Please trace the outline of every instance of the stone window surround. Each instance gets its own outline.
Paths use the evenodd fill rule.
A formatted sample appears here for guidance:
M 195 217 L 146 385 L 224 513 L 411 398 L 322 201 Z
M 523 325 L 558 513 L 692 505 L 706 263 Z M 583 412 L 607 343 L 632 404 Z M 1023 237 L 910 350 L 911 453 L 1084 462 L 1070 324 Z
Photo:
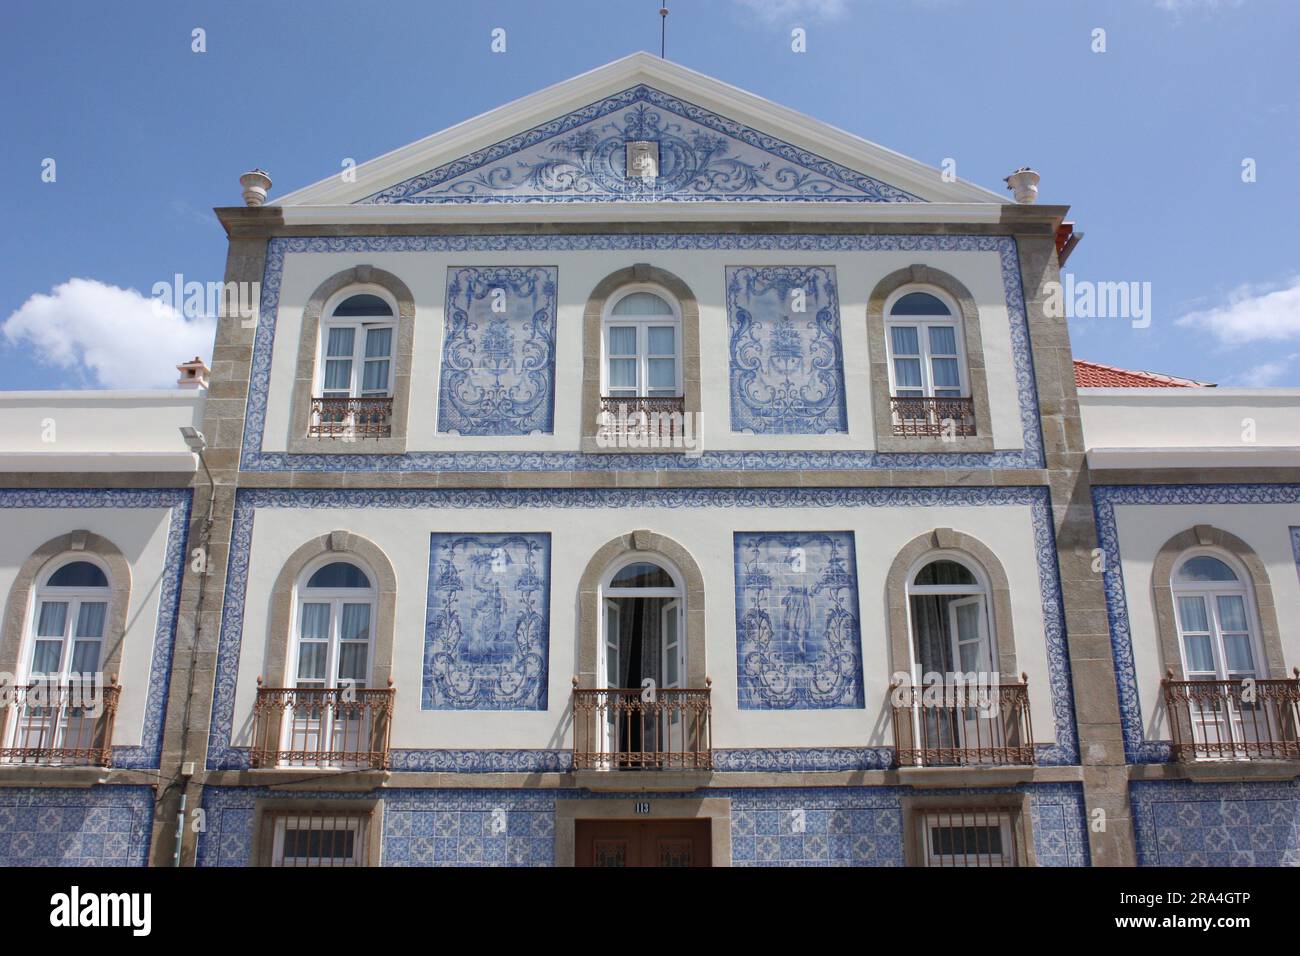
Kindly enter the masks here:
M 904 857 L 907 867 L 924 867 L 923 848 L 918 827 L 921 813 L 929 811 L 950 810 L 956 813 L 982 811 L 1011 811 L 1011 824 L 1016 834 L 1017 867 L 1036 867 L 1036 859 L 1032 829 L 1032 799 L 1029 793 L 976 793 L 948 795 L 905 796 L 900 799 L 904 823 Z
M 711 865 L 715 867 L 730 867 L 732 859 L 731 832 L 731 799 L 722 797 L 663 799 L 647 794 L 641 800 L 613 799 L 555 800 L 554 862 L 556 867 L 573 867 L 576 863 L 576 824 L 578 820 L 603 820 L 710 819 Z M 650 814 L 638 814 L 636 803 L 650 803 Z
M 1152 588 L 1161 660 L 1174 680 L 1185 680 L 1173 602 L 1172 573 L 1177 560 L 1187 551 L 1198 549 L 1216 549 L 1231 555 L 1248 573 L 1249 581 L 1245 582 L 1251 591 L 1258 620 L 1260 641 L 1265 657 L 1265 677 L 1275 679 L 1289 678 L 1267 568 L 1252 548 L 1243 540 L 1235 535 L 1209 525 L 1198 525 L 1172 536 L 1158 551 L 1152 567 Z
M 987 380 L 981 333 L 978 304 L 966 286 L 949 274 L 922 264 L 914 264 L 888 274 L 877 283 L 869 296 L 866 315 L 869 362 L 869 375 L 876 450 L 880 452 L 957 453 L 994 451 Z M 908 286 L 918 286 L 920 291 L 929 286 L 942 290 L 959 308 L 967 376 L 976 428 L 975 436 L 956 436 L 948 440 L 935 437 L 902 437 L 893 435 L 888 349 L 886 340 L 884 306 L 894 293 Z
M 251 853 L 252 866 L 271 867 L 274 854 L 274 833 L 263 823 L 268 814 L 298 813 L 303 814 L 319 813 L 338 816 L 367 816 L 367 858 L 362 865 L 369 867 L 378 866 L 381 861 L 383 829 L 383 799 L 270 799 L 262 798 L 255 801 Z
M 646 530 L 636 530 L 609 541 L 595 552 L 582 574 L 579 585 L 578 645 L 578 683 L 583 688 L 596 688 L 600 656 L 601 582 L 606 572 L 616 560 L 632 554 L 641 554 L 649 558 L 660 554 L 682 574 L 687 661 L 684 688 L 704 688 L 707 684 L 706 668 L 705 595 L 703 576 L 694 558 L 681 544 L 665 536 Z
M 308 566 L 324 556 L 331 555 L 341 561 L 356 559 L 375 579 L 376 611 L 369 686 L 375 688 L 387 687 L 392 674 L 395 614 L 397 587 L 395 572 L 386 554 L 368 539 L 346 531 L 333 531 L 310 540 L 301 546 L 288 558 L 277 577 L 272 590 L 270 624 L 264 656 L 264 684 L 268 687 L 286 687 L 288 654 L 295 641 L 291 630 L 300 579 Z
M 288 449 L 290 454 L 356 453 L 367 454 L 400 454 L 406 451 L 415 313 L 415 303 L 409 287 L 396 275 L 369 265 L 358 265 L 334 274 L 321 283 L 311 295 L 303 312 L 291 404 Z M 319 353 L 323 308 L 341 292 L 355 286 L 360 292 L 381 290 L 395 300 L 397 307 L 391 375 L 393 400 L 390 437 L 361 439 L 349 442 L 336 438 L 308 437 Z
M 106 538 L 85 530 L 76 530 L 49 540 L 34 551 L 22 565 L 11 588 L 0 633 L 0 672 L 19 674 L 25 661 L 27 625 L 36 582 L 51 565 L 92 555 L 107 568 L 110 592 L 109 606 L 106 613 L 103 647 L 100 669 L 107 681 L 116 681 L 120 670 L 131 587 L 131 569 L 128 561 L 119 548 Z
M 581 452 L 588 454 L 646 453 L 647 449 L 638 448 L 600 447 L 595 438 L 600 409 L 603 351 L 603 326 L 607 302 L 628 285 L 658 285 L 676 304 L 680 321 L 681 369 L 684 413 L 699 415 L 701 408 L 700 382 L 701 378 L 698 301 L 692 290 L 677 275 L 643 262 L 614 272 L 600 281 L 590 294 L 584 310 L 580 442 Z M 651 449 L 663 453 L 685 453 L 685 448 Z
M 910 610 L 910 601 L 908 595 L 909 575 L 923 557 L 932 552 L 959 552 L 980 566 L 987 577 L 989 588 L 989 624 L 997 651 L 999 675 L 1002 684 L 1014 684 L 1022 681 L 1017 666 L 1009 580 L 1001 563 L 991 549 L 973 536 L 947 528 L 939 528 L 916 537 L 901 549 L 891 565 L 886 582 L 891 673 L 913 673 Z

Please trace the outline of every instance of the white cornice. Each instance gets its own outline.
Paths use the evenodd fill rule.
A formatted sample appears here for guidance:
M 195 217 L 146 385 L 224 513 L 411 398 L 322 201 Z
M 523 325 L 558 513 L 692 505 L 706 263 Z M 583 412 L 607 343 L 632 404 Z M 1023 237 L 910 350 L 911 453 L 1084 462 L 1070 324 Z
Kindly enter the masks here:
M 283 207 L 306 205 L 348 205 L 374 193 L 639 83 L 645 84 L 812 151 L 830 160 L 932 201 L 1007 205 L 1006 197 L 968 182 L 943 182 L 937 169 L 800 113 L 697 72 L 646 53 L 636 53 L 486 112 L 355 167 L 355 182 L 344 182 L 339 174 L 290 193 L 268 204 Z
M 1086 457 L 1090 469 L 1096 471 L 1119 469 L 1178 469 L 1300 467 L 1300 447 L 1288 446 L 1233 446 L 1223 447 L 1117 448 L 1094 448 L 1087 451 Z
M 101 452 L 46 453 L 42 452 L 0 452 L 0 473 L 75 472 L 131 472 L 194 473 L 198 467 L 197 456 L 188 452 L 142 452 L 115 451 Z

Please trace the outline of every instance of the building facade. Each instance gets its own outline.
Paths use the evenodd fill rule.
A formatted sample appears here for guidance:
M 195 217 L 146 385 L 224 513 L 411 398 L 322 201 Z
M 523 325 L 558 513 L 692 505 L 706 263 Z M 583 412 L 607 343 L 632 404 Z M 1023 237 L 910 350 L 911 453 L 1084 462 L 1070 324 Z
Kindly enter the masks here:
M 1300 393 L 1233 390 L 1073 363 L 1065 320 L 1046 305 L 1072 243 L 1065 207 L 1035 204 L 1021 175 L 1015 203 L 668 62 L 636 54 L 267 204 L 263 173 L 245 175 L 247 206 L 216 210 L 228 234 L 227 304 L 255 287 L 257 308 L 222 315 L 208 379 L 191 363 L 175 393 L 14 393 L 5 398 L 0 583 L 7 595 L 0 667 L 13 675 L 0 768 L 0 862 L 162 865 L 1164 865 L 1300 863 L 1300 682 Z M 75 697 L 90 671 L 102 675 L 94 707 Z

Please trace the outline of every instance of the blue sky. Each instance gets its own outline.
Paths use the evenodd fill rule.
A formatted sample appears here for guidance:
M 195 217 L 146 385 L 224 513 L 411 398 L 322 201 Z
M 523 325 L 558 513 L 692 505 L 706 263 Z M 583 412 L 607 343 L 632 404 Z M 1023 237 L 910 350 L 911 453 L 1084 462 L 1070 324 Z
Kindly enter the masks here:
M 962 178 L 996 190 L 1011 169 L 1028 163 L 1043 175 L 1039 201 L 1066 204 L 1086 237 L 1068 263 L 1077 280 L 1151 282 L 1152 321 L 1143 329 L 1122 318 L 1072 320 L 1076 356 L 1227 384 L 1300 386 L 1300 57 L 1300 4 L 1292 0 L 1051 0 L 669 0 L 668 58 L 936 166 L 951 156 Z M 177 273 L 201 282 L 221 279 L 227 241 L 210 208 L 241 203 L 237 175 L 256 164 L 272 173 L 276 196 L 338 172 L 343 158 L 366 159 L 640 48 L 658 52 L 658 0 L 387 2 L 383 0 L 94 2 L 7 0 L 0 18 L 0 171 L 6 186 L 0 207 L 0 388 L 160 385 L 175 378 L 171 366 L 210 341 L 210 321 L 139 311 L 139 296 Z M 807 53 L 790 52 L 793 26 L 807 29 Z M 506 29 L 507 53 L 490 52 L 490 32 Z M 195 27 L 206 31 L 206 53 L 190 50 Z M 1106 53 L 1092 52 L 1095 28 L 1105 29 Z M 1256 182 L 1241 181 L 1245 158 L 1255 160 Z M 41 181 L 45 159 L 54 159 L 55 182 Z

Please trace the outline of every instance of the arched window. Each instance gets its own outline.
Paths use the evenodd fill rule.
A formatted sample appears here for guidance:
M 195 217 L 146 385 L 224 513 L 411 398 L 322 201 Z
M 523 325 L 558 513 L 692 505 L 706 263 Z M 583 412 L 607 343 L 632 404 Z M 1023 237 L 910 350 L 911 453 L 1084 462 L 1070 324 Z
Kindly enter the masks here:
M 376 590 L 370 574 L 357 565 L 347 561 L 334 560 L 309 567 L 299 588 L 297 615 L 294 686 L 301 688 L 368 687 L 375 622 Z
M 982 570 L 965 556 L 943 554 L 926 557 L 910 579 L 907 590 L 914 660 L 920 672 L 917 676 L 923 681 L 928 674 L 950 675 L 954 673 L 997 675 L 997 664 L 990 626 L 988 586 Z M 996 683 L 997 677 L 987 678 Z
M 960 324 L 960 311 L 940 290 L 922 290 L 912 287 L 899 290 L 886 305 L 885 323 L 891 394 L 899 398 L 962 398 L 970 395 Z
M 669 295 L 656 287 L 632 286 L 611 297 L 603 320 L 602 339 L 602 395 L 611 398 L 678 398 L 682 397 L 681 321 L 679 308 Z
M 99 564 L 82 558 L 57 564 L 38 586 L 31 625 L 30 655 L 27 662 L 27 676 L 65 682 L 70 678 L 84 675 L 88 678 L 100 669 L 110 597 L 110 586 L 107 574 Z
M 378 292 L 349 290 L 341 295 L 322 320 L 317 378 L 314 391 L 316 408 L 312 420 L 311 433 L 319 437 L 351 432 L 364 437 L 386 437 L 390 432 L 391 401 L 393 394 L 393 364 L 397 312 L 392 302 Z
M 1175 564 L 1171 582 L 1177 626 L 1187 680 L 1237 680 L 1258 676 L 1259 657 L 1257 652 L 1259 629 L 1252 596 L 1246 582 L 1246 574 L 1234 567 L 1235 561 L 1226 556 L 1201 551 L 1188 554 Z
M 658 556 L 635 555 L 617 562 L 607 573 L 602 592 L 604 613 L 603 664 L 599 671 L 607 688 L 641 688 L 647 679 L 659 688 L 680 688 L 686 667 L 682 604 L 683 592 L 678 578 Z

